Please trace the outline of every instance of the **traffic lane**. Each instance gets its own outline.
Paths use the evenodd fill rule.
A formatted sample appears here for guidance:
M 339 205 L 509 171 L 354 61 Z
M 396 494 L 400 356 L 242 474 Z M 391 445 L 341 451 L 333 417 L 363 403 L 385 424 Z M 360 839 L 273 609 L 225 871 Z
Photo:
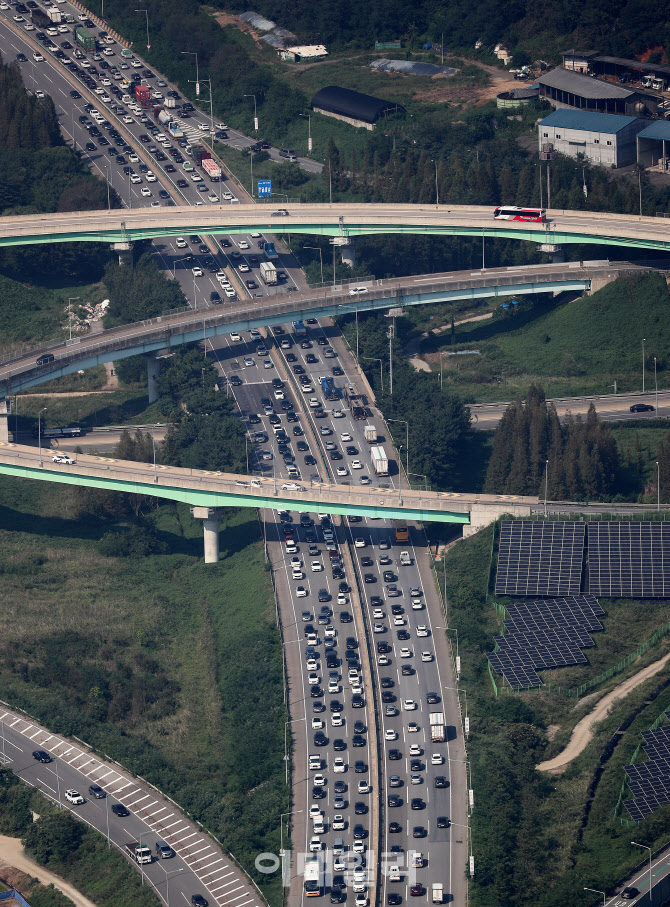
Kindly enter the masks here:
M 650 399 L 642 401 L 648 405 L 654 406 L 654 411 L 646 412 L 630 412 L 630 405 L 615 402 L 608 403 L 594 402 L 593 404 L 599 417 L 603 421 L 621 421 L 645 419 L 653 419 L 667 416 L 670 412 L 670 402 L 659 400 L 658 410 L 655 405 L 655 399 L 652 395 Z M 473 415 L 472 426 L 478 430 L 494 430 L 508 407 L 502 407 L 493 411 L 486 411 L 475 409 L 471 404 L 470 408 Z M 557 414 L 560 421 L 565 422 L 570 416 L 587 415 L 592 401 L 581 401 L 575 397 L 575 401 L 567 404 L 556 405 Z
M 142 789 L 138 783 L 130 781 L 113 768 L 77 747 L 69 747 L 61 742 L 61 738 L 37 730 L 38 726 L 20 718 L 12 728 L 15 716 L 6 712 L 1 716 L 3 723 L 4 751 L 8 758 L 7 764 L 17 774 L 51 799 L 68 809 L 106 836 L 122 850 L 127 841 L 144 841 L 153 851 L 156 840 L 168 840 L 177 855 L 167 862 L 170 868 L 183 870 L 171 885 L 171 892 L 178 888 L 189 901 L 192 894 L 199 893 L 207 895 L 218 904 L 224 903 L 212 887 L 212 878 L 218 883 L 223 877 L 223 866 L 230 878 L 226 888 L 231 894 L 234 886 L 238 894 L 246 884 L 238 870 L 225 860 L 217 857 L 214 847 L 205 843 L 205 850 L 194 848 L 195 843 L 202 849 L 203 836 L 167 803 L 162 803 L 153 791 Z M 139 868 L 153 883 L 161 897 L 165 900 L 165 878 L 158 860 Z M 87 800 L 81 806 L 70 806 L 63 793 L 70 788 L 78 790 Z M 108 791 L 107 798 L 96 800 L 89 795 L 88 785 L 94 781 Z M 51 763 L 42 764 L 33 759 L 32 750 L 47 749 L 54 759 Z M 122 803 L 130 809 L 130 816 L 123 818 L 115 817 L 109 808 L 114 803 Z M 242 897 L 239 904 L 254 904 L 256 899 Z M 156 828 L 159 818 L 165 820 L 164 828 Z M 25 734 L 16 728 L 27 725 Z M 186 834 L 190 835 L 191 843 L 187 845 Z M 145 819 L 137 812 L 141 808 L 145 815 Z M 79 769 L 70 762 L 80 762 Z M 201 881 L 207 873 L 212 877 Z M 214 873 L 215 866 L 222 867 Z M 189 862 L 197 865 L 197 870 Z

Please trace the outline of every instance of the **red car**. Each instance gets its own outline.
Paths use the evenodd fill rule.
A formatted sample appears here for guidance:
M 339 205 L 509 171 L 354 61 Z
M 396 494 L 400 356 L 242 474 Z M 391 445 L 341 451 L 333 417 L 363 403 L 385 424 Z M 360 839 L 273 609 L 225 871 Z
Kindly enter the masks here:
M 421 896 L 423 892 L 423 888 L 420 883 L 410 886 L 410 896 Z

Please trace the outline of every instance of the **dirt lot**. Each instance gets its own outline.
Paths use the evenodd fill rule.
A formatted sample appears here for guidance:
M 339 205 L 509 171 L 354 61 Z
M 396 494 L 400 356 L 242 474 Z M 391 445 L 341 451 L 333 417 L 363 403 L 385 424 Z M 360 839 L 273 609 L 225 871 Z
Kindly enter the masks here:
M 260 41 L 256 32 L 251 26 L 239 17 L 223 11 L 217 11 L 213 13 L 213 17 L 218 24 L 222 27 L 230 25 L 251 36 L 258 48 L 262 48 L 263 46 Z
M 434 88 L 418 92 L 414 96 L 417 101 L 427 101 L 431 103 L 449 102 L 454 103 L 468 103 L 480 106 L 497 97 L 499 93 L 510 89 L 514 84 L 514 78 L 511 74 L 494 67 L 469 59 L 469 63 L 482 69 L 488 74 L 491 80 L 489 85 L 476 87 L 470 86 L 449 84 L 447 76 L 435 76 L 432 80 L 436 83 Z

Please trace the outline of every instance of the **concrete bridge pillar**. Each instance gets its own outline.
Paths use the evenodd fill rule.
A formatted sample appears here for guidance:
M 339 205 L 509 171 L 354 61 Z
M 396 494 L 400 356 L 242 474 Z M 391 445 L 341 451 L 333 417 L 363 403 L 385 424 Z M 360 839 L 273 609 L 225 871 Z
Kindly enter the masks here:
M 616 275 L 593 275 L 591 278 L 591 284 L 590 289 L 587 295 L 592 295 L 605 286 L 616 279 Z
M 356 254 L 356 248 L 354 238 L 350 237 L 348 243 L 340 245 L 342 263 L 348 265 L 353 268 L 355 266 Z
M 204 548 L 204 558 L 206 564 L 217 563 L 219 559 L 219 526 L 220 508 L 212 508 L 195 506 L 191 508 L 191 512 L 194 518 L 202 520 L 203 524 Z
M 565 262 L 565 253 L 560 245 L 552 243 L 543 243 L 538 246 L 538 250 L 549 255 L 551 262 L 556 264 Z
M 10 410 L 8 398 L 4 398 L 0 400 L 0 441 L 5 442 L 9 442 L 9 410 Z
M 155 403 L 159 396 L 156 386 L 156 381 L 160 374 L 161 366 L 161 361 L 153 354 L 147 354 L 145 357 L 147 364 L 148 398 L 149 404 Z
M 499 518 L 505 515 L 520 517 L 529 517 L 531 512 L 530 504 L 524 505 L 520 504 L 476 503 L 471 506 L 470 515 L 470 525 L 463 525 L 463 538 L 468 538 L 493 523 Z
M 130 242 L 124 241 L 126 242 L 116 242 L 112 244 L 112 249 L 118 253 L 119 263 L 121 265 L 128 265 L 132 267 L 133 263 L 133 244 Z

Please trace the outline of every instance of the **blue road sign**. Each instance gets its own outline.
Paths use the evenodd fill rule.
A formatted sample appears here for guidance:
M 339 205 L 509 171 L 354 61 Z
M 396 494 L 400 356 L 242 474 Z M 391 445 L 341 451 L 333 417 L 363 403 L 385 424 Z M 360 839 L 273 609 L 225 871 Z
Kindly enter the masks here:
M 258 197 L 266 197 L 271 196 L 271 180 L 258 180 Z

